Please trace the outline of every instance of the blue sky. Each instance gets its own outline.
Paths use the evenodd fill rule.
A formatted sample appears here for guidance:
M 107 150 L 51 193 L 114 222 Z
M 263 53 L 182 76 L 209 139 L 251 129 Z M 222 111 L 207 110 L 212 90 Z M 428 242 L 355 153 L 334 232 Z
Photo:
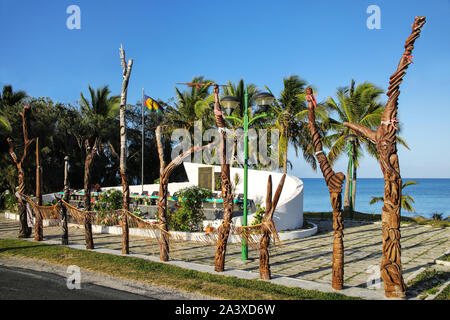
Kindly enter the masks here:
M 449 121 L 450 117 L 450 0 L 416 1 L 292 1 L 215 1 L 211 0 L 171 1 L 42 0 L 36 1 L 0 0 L 0 35 L 3 43 L 0 52 L 0 86 L 11 84 L 33 96 L 50 96 L 54 101 L 72 103 L 78 100 L 81 91 L 86 92 L 88 84 L 95 87 L 107 84 L 116 95 L 121 91 L 121 71 L 118 48 L 123 41 L 128 58 L 134 58 L 134 66 L 129 87 L 128 102 L 133 103 L 140 99 L 142 88 L 151 96 L 163 99 L 174 97 L 174 83 L 189 81 L 194 76 L 203 75 L 218 82 L 237 81 L 242 78 L 263 88 L 265 84 L 277 95 L 282 88 L 282 79 L 292 74 L 298 74 L 318 89 L 317 99 L 322 100 L 334 95 L 337 87 L 348 85 L 353 77 L 357 82 L 370 81 L 386 90 L 390 76 L 394 71 L 402 53 L 405 39 L 409 36 L 415 15 L 426 15 L 427 21 L 413 53 L 415 63 L 409 68 L 401 89 L 399 104 L 399 117 L 403 127 L 402 135 L 411 147 L 411 152 L 400 146 L 399 153 L 402 177 L 450 177 Z M 320 171 L 314 173 L 291 149 L 290 158 L 294 164 L 292 173 L 300 177 L 321 177 Z M 378 163 L 366 155 L 358 171 L 359 177 L 382 177 Z M 74 3 L 81 8 L 81 30 L 68 30 L 66 8 Z M 381 30 L 369 30 L 365 24 L 369 15 L 365 12 L 369 5 L 378 5 L 381 10 Z M 335 165 L 336 170 L 346 172 L 346 162 L 344 158 Z

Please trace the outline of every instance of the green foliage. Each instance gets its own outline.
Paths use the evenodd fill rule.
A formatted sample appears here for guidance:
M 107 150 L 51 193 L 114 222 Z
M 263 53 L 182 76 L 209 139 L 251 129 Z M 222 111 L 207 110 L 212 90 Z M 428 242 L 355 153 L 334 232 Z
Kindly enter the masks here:
M 432 216 L 432 220 L 437 221 L 441 221 L 445 220 L 443 218 L 443 213 L 433 213 Z
M 145 216 L 141 211 L 139 208 L 134 211 L 130 213 L 137 217 L 143 219 L 145 218 Z
M 307 117 L 307 107 L 305 95 L 305 90 L 308 83 L 297 75 L 293 75 L 283 79 L 283 88 L 278 99 L 276 99 L 271 107 L 270 111 L 274 116 L 270 125 L 278 129 L 280 133 L 279 148 L 278 154 L 280 162 L 283 166 L 283 170 L 287 170 L 288 163 L 287 154 L 289 144 L 291 144 L 297 155 L 301 151 L 304 159 L 315 171 L 317 167 L 317 163 L 315 158 L 309 131 L 305 118 Z M 325 107 L 319 106 L 316 110 L 321 110 Z M 326 116 L 326 111 L 319 113 Z M 286 161 L 283 160 L 286 156 Z
M 102 194 L 100 198 L 94 205 L 94 209 L 97 213 L 97 223 L 102 225 L 111 226 L 118 225 L 121 218 L 121 214 L 115 211 L 122 208 L 123 202 L 123 193 L 119 190 L 108 190 Z
M 10 211 L 15 212 L 17 211 L 17 199 L 13 193 L 12 194 L 9 190 L 5 190 L 0 196 L 1 209 L 6 209 Z
M 116 210 L 124 208 L 123 207 L 123 195 L 121 191 L 119 190 L 108 190 L 102 194 L 99 200 L 95 203 L 94 208 L 95 210 L 100 211 Z
M 206 200 L 208 198 L 212 197 L 212 191 L 195 186 L 182 189 L 175 193 L 175 195 L 179 200 L 176 208 L 168 211 L 168 221 L 169 229 L 180 231 L 198 231 L 202 229 L 201 222 L 205 217 L 202 209 L 202 205 Z
M 252 223 L 252 225 L 256 225 L 262 223 L 265 211 L 265 207 L 261 206 L 258 202 L 256 205 L 256 210 L 254 219 Z

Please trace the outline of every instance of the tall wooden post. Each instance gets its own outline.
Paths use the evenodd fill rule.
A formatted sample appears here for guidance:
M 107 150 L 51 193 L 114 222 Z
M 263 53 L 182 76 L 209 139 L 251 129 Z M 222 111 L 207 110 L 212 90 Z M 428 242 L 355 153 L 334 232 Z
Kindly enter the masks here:
M 36 203 L 38 206 L 42 206 L 41 183 L 41 171 L 39 155 L 39 139 L 37 136 L 36 141 Z M 34 240 L 37 241 L 42 241 L 43 239 L 43 223 L 41 214 L 37 211 L 35 214 L 35 233 Z
M 164 154 L 162 142 L 161 131 L 161 127 L 162 126 L 158 125 L 155 131 L 155 135 L 160 164 L 160 180 L 158 202 L 158 215 L 160 227 L 160 261 L 169 261 L 169 239 L 168 235 L 167 212 L 167 206 L 168 184 L 168 179 L 165 178 L 164 173 L 166 166 L 164 159 Z
M 8 136 L 7 140 L 9 147 L 9 152 L 12 159 L 16 165 L 18 173 L 18 188 L 17 192 L 24 194 L 25 192 L 25 172 L 23 167 L 23 163 L 26 158 L 28 149 L 34 140 L 35 139 L 29 139 L 29 118 L 31 111 L 30 106 L 25 106 L 23 110 L 20 114 L 22 118 L 22 125 L 24 144 L 24 148 L 22 156 L 20 160 L 18 158 L 15 152 L 15 145 L 12 139 Z M 31 236 L 32 230 L 28 223 L 26 208 L 25 204 L 21 197 L 17 197 L 18 203 L 18 209 L 20 220 L 20 229 L 18 237 L 21 238 L 28 238 Z
M 342 200 L 341 196 L 343 180 L 345 180 L 345 176 L 342 172 L 335 173 L 331 168 L 322 148 L 321 138 L 315 123 L 315 115 L 314 110 L 316 107 L 316 101 L 311 88 L 306 88 L 307 99 L 308 103 L 308 126 L 312 139 L 317 160 L 318 161 L 330 194 L 330 199 L 332 207 L 334 236 L 333 243 L 332 268 L 332 288 L 336 290 L 341 290 L 343 287 L 344 265 L 343 227 L 344 229 L 342 214 Z
M 402 180 L 400 175 L 399 162 L 397 152 L 397 121 L 398 97 L 400 93 L 399 88 L 408 67 L 412 62 L 412 58 L 411 54 L 414 47 L 414 42 L 420 35 L 421 29 L 426 21 L 425 16 L 417 16 L 412 26 L 412 31 L 405 44 L 405 49 L 399 63 L 396 71 L 390 78 L 389 86 L 387 94 L 389 98 L 382 115 L 381 122 L 376 131 L 362 125 L 354 123 L 343 123 L 346 126 L 375 143 L 380 157 L 379 161 L 385 182 L 384 195 L 384 205 L 382 209 L 382 260 L 380 268 L 382 278 L 384 282 L 386 297 L 403 298 L 406 296 L 406 287 L 402 275 L 400 235 L 401 202 Z
M 219 100 L 219 87 L 216 83 L 213 90 L 215 99 L 214 109 L 217 127 L 218 127 L 221 134 L 220 145 L 221 176 L 222 188 L 222 195 L 224 210 L 222 223 L 218 229 L 218 239 L 215 257 L 215 271 L 223 272 L 225 267 L 225 258 L 227 243 L 230 231 L 233 211 L 233 201 L 232 186 L 230 178 L 230 166 L 227 162 L 226 151 L 226 141 L 227 135 L 225 129 L 225 120 L 221 108 Z
M 61 219 L 62 235 L 61 244 L 63 245 L 67 245 L 69 244 L 68 233 L 68 225 L 67 210 L 65 206 L 61 204 Z M 70 199 L 70 187 L 68 174 L 69 172 L 69 158 L 67 155 L 64 159 L 65 163 L 64 168 L 64 193 L 63 200 L 68 203 L 69 203 Z
M 169 231 L 167 221 L 167 205 L 168 187 L 169 179 L 173 171 L 191 154 L 200 150 L 204 150 L 210 148 L 217 143 L 213 142 L 205 146 L 196 145 L 185 152 L 179 155 L 166 166 L 164 159 L 163 148 L 161 134 L 161 126 L 157 126 L 155 133 L 160 163 L 160 183 L 158 201 L 158 214 L 160 234 L 160 261 L 169 261 Z
M 129 59 L 128 66 L 125 61 L 125 52 L 121 44 L 120 53 L 120 57 L 123 70 L 123 78 L 121 91 L 120 112 L 120 173 L 122 181 L 123 193 L 123 208 L 125 211 L 129 211 L 129 193 L 130 195 L 127 173 L 127 156 L 126 133 L 125 111 L 127 103 L 127 95 L 128 85 L 132 69 L 133 59 Z M 128 218 L 126 213 L 124 213 L 122 219 L 122 231 L 123 235 L 122 240 L 122 254 L 129 254 L 129 237 Z
M 265 214 L 264 215 L 262 225 L 261 227 L 262 235 L 260 242 L 260 257 L 259 261 L 260 263 L 259 270 L 261 279 L 267 280 L 271 280 L 271 275 L 269 259 L 269 247 L 271 238 L 271 234 L 275 231 L 275 226 L 273 220 L 273 215 L 275 210 L 283 188 L 286 176 L 286 173 L 284 173 L 280 181 L 274 196 L 272 200 L 272 177 L 273 176 L 269 175 L 267 187 L 266 202 Z
M 84 190 L 85 194 L 84 203 L 84 211 L 90 211 L 91 207 L 91 170 L 93 162 L 94 157 L 97 152 L 99 138 L 96 138 L 92 147 L 91 147 L 88 139 L 85 140 L 86 157 L 85 161 L 84 176 Z M 94 249 L 94 242 L 92 232 L 92 221 L 90 220 L 90 216 L 86 215 L 84 224 L 85 230 L 85 235 L 86 249 Z

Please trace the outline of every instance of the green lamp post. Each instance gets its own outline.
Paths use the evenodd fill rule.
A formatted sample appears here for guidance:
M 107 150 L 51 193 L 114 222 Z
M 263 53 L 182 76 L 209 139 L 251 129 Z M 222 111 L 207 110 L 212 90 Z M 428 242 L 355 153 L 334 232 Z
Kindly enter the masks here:
M 271 115 L 265 112 L 254 117 L 249 122 L 248 105 L 248 91 L 246 86 L 245 91 L 245 103 L 244 118 L 240 119 L 229 115 L 224 118 L 231 120 L 235 120 L 243 126 L 244 134 L 244 195 L 243 218 L 242 226 L 247 226 L 248 204 L 248 130 L 249 126 L 256 120 Z M 275 97 L 271 94 L 266 92 L 262 92 L 255 95 L 255 101 L 259 107 L 264 108 L 271 105 L 271 104 Z M 221 99 L 221 103 L 224 107 L 227 113 L 230 114 L 232 110 L 238 106 L 240 102 L 236 97 L 226 96 Z M 246 240 L 243 240 L 242 245 L 242 261 L 248 260 L 248 245 Z

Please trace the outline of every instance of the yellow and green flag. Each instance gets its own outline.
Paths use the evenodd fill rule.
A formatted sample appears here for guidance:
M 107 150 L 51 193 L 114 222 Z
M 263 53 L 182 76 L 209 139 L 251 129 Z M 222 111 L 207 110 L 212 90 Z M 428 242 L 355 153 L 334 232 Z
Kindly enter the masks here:
M 144 95 L 144 103 L 151 112 L 154 112 L 162 114 L 163 112 L 163 108 L 159 105 L 157 101 L 146 95 Z

